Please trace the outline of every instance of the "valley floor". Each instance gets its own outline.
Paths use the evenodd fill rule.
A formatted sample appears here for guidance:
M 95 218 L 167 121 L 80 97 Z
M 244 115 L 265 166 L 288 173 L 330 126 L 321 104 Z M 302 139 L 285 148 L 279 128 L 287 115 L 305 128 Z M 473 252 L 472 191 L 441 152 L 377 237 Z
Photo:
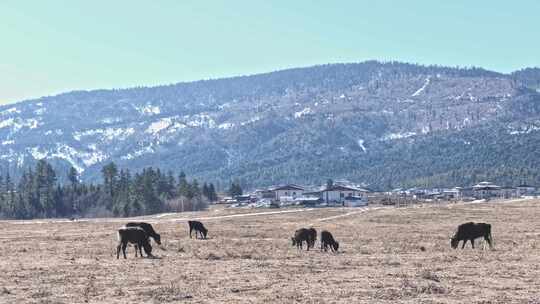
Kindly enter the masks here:
M 205 212 L 160 215 L 147 218 L 162 235 L 163 247 L 153 246 L 157 259 L 134 259 L 134 249 L 130 246 L 127 260 L 116 258 L 116 229 L 129 219 L 105 219 L 85 221 L 0 221 L 0 303 L 294 303 L 540 303 L 540 200 L 527 200 L 508 203 L 499 202 L 429 206 L 418 208 L 327 209 L 255 210 L 213 208 Z M 467 221 L 487 222 L 492 224 L 496 251 L 482 250 L 482 242 L 477 242 L 477 249 L 454 250 L 449 247 L 449 238 L 458 224 Z M 340 243 L 340 253 L 336 254 L 313 251 L 299 251 L 291 246 L 290 237 L 296 228 L 312 226 L 319 230 L 330 230 Z M 209 231 L 209 240 L 189 239 L 186 222 L 187 218 L 202 218 Z

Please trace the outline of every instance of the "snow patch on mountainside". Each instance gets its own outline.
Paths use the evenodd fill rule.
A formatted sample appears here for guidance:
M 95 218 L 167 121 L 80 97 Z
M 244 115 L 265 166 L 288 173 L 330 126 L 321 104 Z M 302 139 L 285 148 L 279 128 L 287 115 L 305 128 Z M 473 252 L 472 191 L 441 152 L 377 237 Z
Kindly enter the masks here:
M 415 93 L 412 94 L 411 97 L 415 97 L 421 94 L 426 88 L 430 83 L 431 77 L 432 76 L 428 76 L 427 78 L 426 76 L 425 82 L 422 87 L 418 89 Z
M 416 135 L 416 133 L 414 132 L 406 132 L 404 133 L 392 133 L 385 135 L 382 139 L 383 141 L 400 139 L 405 138 L 411 137 Z
M 159 106 L 155 106 L 151 104 L 147 104 L 141 107 L 134 106 L 135 108 L 140 114 L 145 115 L 151 116 L 152 115 L 156 115 L 161 113 L 161 110 Z
M 167 128 L 171 126 L 172 123 L 171 118 L 165 118 L 158 121 L 151 123 L 145 132 L 147 133 L 156 134 Z
M 36 160 L 57 158 L 65 160 L 71 164 L 80 174 L 88 167 L 103 161 L 109 157 L 101 151 L 96 150 L 94 151 L 79 151 L 72 147 L 65 144 L 56 144 L 55 150 L 50 151 L 44 150 L 39 147 L 33 147 L 26 150 Z
M 358 143 L 359 146 L 363 151 L 365 154 L 367 151 L 366 147 L 364 145 L 364 140 L 362 139 L 358 139 L 357 143 Z
M 92 129 L 80 132 L 78 131 L 73 133 L 73 138 L 80 141 L 82 137 L 97 136 L 102 136 L 103 140 L 111 141 L 115 139 L 118 140 L 124 140 L 128 137 L 135 133 L 134 128 L 107 128 L 103 129 Z
M 150 145 L 142 147 L 139 149 L 120 157 L 123 160 L 130 160 L 138 157 L 145 154 L 150 154 L 155 152 L 155 150 L 152 143 Z
M 530 126 L 522 126 L 517 128 L 511 127 L 508 128 L 508 134 L 513 135 L 529 134 L 529 133 L 538 131 L 540 130 L 540 126 L 532 125 L 528 125 Z
M 16 113 L 18 113 L 22 112 L 15 107 L 12 107 L 0 112 L 0 115 L 4 115 Z
M 223 123 L 219 125 L 218 126 L 219 129 L 223 129 L 227 130 L 233 128 L 234 126 L 234 124 L 232 123 Z
M 38 120 L 33 118 L 27 119 L 22 119 L 18 117 L 14 118 L 10 118 L 5 120 L 0 121 L 0 129 L 8 127 L 11 127 L 13 133 L 17 132 L 18 131 L 23 128 L 25 128 L 34 129 L 41 125 L 40 124 Z
M 294 117 L 296 118 L 300 118 L 305 115 L 312 113 L 312 112 L 311 108 L 307 107 L 308 108 L 304 108 L 302 111 L 296 112 L 295 111 Z
M 185 122 L 186 125 L 192 127 L 200 127 L 215 128 L 216 124 L 214 120 L 208 114 L 200 113 L 202 114 L 188 115 L 184 116 L 183 118 Z
M 261 118 L 260 116 L 256 116 L 254 117 L 253 117 L 247 121 L 243 122 L 240 123 L 241 126 L 247 125 L 255 122 L 260 120 Z

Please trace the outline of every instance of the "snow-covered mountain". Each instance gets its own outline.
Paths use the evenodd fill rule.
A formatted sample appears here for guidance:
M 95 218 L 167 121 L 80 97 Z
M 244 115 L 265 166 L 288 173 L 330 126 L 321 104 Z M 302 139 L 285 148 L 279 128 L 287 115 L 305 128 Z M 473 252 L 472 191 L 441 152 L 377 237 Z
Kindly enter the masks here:
M 503 165 L 514 171 L 536 165 L 537 161 L 523 154 L 535 144 L 540 128 L 540 97 L 534 86 L 538 69 L 528 69 L 509 75 L 478 69 L 464 69 L 371 61 L 357 64 L 335 64 L 287 70 L 257 75 L 153 87 L 116 90 L 77 91 L 0 107 L 0 164 L 14 172 L 44 158 L 63 166 L 73 166 L 87 179 L 98 178 L 101 166 L 110 160 L 135 170 L 151 165 L 167 170 L 183 170 L 193 176 L 224 182 L 237 178 L 248 186 L 286 182 L 318 182 L 330 177 L 343 177 L 370 184 L 375 187 L 387 187 L 404 183 L 438 183 L 433 177 L 441 178 L 455 174 L 455 181 L 465 181 L 473 169 L 488 174 Z M 492 174 L 495 180 L 504 178 L 505 174 Z M 500 145 L 509 145 L 514 151 L 500 149 Z M 493 154 L 497 154 L 495 159 L 478 160 Z M 520 149 L 513 146 L 516 141 L 523 144 Z M 470 159 L 477 159 L 477 164 L 471 164 Z

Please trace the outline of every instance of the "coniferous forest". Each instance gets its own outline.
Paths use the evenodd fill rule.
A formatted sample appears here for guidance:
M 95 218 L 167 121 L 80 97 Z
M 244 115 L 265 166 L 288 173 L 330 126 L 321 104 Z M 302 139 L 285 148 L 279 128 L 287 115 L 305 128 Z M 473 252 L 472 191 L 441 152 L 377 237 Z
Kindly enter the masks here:
M 116 164 L 112 162 L 101 168 L 102 184 L 90 184 L 82 183 L 75 168 L 71 167 L 67 173 L 67 182 L 61 184 L 58 180 L 58 175 L 51 165 L 44 160 L 40 160 L 34 167 L 26 170 L 15 183 L 8 173 L 0 177 L 0 218 L 21 219 L 65 217 L 71 218 L 86 217 L 120 217 L 135 216 L 165 212 L 172 212 L 193 211 L 205 209 L 209 202 L 217 201 L 217 194 L 213 184 L 201 183 L 195 179 L 189 180 L 183 172 L 176 175 L 171 171 L 164 173 L 157 169 L 150 167 L 144 169 L 140 172 L 133 173 L 126 169 L 119 169 Z

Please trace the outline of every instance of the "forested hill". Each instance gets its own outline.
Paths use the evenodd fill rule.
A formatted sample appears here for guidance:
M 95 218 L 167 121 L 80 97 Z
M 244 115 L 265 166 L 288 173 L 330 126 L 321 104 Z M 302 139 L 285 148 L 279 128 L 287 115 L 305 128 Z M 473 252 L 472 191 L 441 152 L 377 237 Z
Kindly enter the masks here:
M 456 68 L 370 61 L 356 64 L 336 64 L 294 69 L 256 75 L 152 87 L 115 90 L 77 91 L 0 107 L 0 165 L 14 174 L 44 158 L 63 173 L 72 165 L 85 180 L 99 180 L 101 166 L 110 161 L 135 171 L 148 166 L 175 171 L 183 170 L 190 176 L 224 185 L 236 178 L 246 187 L 285 183 L 320 183 L 329 178 L 364 182 L 374 189 L 413 185 L 466 185 L 486 178 L 502 184 L 540 183 L 538 149 L 540 141 L 540 74 L 538 68 L 528 68 L 507 75 L 478 68 Z

